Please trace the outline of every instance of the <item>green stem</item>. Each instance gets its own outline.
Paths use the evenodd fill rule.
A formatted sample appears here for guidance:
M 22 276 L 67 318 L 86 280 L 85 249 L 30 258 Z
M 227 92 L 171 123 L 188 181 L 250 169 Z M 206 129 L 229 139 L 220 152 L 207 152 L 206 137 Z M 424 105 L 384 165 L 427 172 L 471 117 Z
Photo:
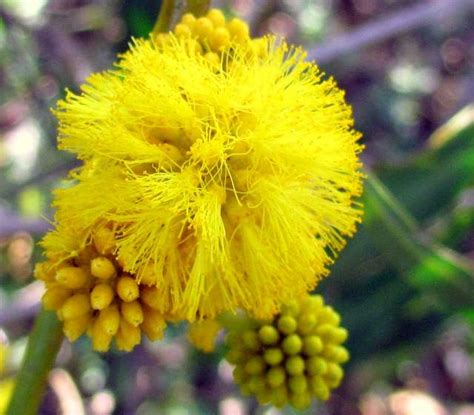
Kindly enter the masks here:
M 163 0 L 161 6 L 159 15 L 157 20 L 152 31 L 153 34 L 163 33 L 164 32 L 168 32 L 171 28 L 172 21 L 175 8 L 175 0 Z
M 55 313 L 50 311 L 41 310 L 37 317 L 32 331 L 30 335 L 26 351 L 20 371 L 16 377 L 14 392 L 8 407 L 7 415 L 34 415 L 39 413 L 38 408 L 41 403 L 48 373 L 53 365 L 61 344 L 63 337 L 61 324 L 58 320 Z
M 186 13 L 191 13 L 197 17 L 205 14 L 208 9 L 210 4 L 210 0 L 163 0 L 159 15 L 151 34 L 165 33 L 171 30 L 173 23 Z
M 210 2 L 210 0 L 189 0 L 186 2 L 187 4 L 186 12 L 188 12 L 192 13 L 195 17 L 201 16 L 205 14 L 209 8 Z

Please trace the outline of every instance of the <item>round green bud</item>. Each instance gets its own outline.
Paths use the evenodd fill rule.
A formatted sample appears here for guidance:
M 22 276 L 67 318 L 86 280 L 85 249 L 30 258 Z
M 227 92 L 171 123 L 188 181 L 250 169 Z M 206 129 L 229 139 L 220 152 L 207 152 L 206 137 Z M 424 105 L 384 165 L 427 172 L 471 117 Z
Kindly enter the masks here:
M 256 393 L 260 391 L 265 389 L 265 381 L 263 377 L 258 375 L 254 375 L 249 378 L 249 379 L 247 383 L 249 389 L 252 393 Z
M 278 328 L 281 333 L 285 335 L 289 335 L 295 332 L 298 326 L 297 322 L 295 318 L 289 315 L 285 315 L 281 317 L 280 317 L 277 324 Z
M 344 347 L 340 346 L 334 346 L 333 360 L 338 363 L 344 363 L 348 361 L 350 356 L 349 357 L 349 352 Z
M 286 373 L 284 369 L 280 366 L 276 366 L 269 369 L 266 375 L 266 380 L 269 385 L 273 387 L 276 387 L 282 385 L 285 381 L 286 377 Z
M 306 368 L 309 374 L 312 375 L 321 375 L 327 372 L 328 366 L 327 362 L 322 358 L 320 357 L 314 356 L 306 360 Z
M 252 356 L 246 363 L 244 367 L 245 367 L 245 372 L 249 374 L 250 375 L 256 375 L 262 373 L 265 369 L 266 364 L 262 357 L 258 355 L 254 356 Z
M 242 335 L 242 343 L 246 349 L 251 351 L 255 351 L 259 350 L 260 346 L 261 346 L 258 337 L 257 332 L 252 330 L 246 330 Z
M 245 360 L 245 353 L 243 353 L 243 351 L 236 348 L 232 348 L 227 352 L 225 357 L 228 362 L 232 364 L 235 364 L 244 360 Z
M 233 370 L 233 378 L 236 384 L 243 384 L 247 376 L 242 366 L 236 366 Z
M 284 357 L 283 353 L 280 348 L 274 347 L 266 350 L 265 351 L 263 357 L 266 363 L 273 366 L 278 365 L 282 361 Z
M 314 335 L 310 335 L 312 336 L 308 336 L 303 339 L 303 351 L 306 355 L 310 356 L 314 356 L 320 353 L 323 349 L 323 345 L 322 341 L 319 336 Z
M 348 337 L 348 330 L 342 327 L 337 327 L 335 328 L 334 328 L 331 334 L 331 339 L 334 343 L 339 344 L 340 344 L 346 341 Z
M 300 336 L 296 334 L 291 334 L 284 339 L 282 343 L 282 348 L 285 353 L 289 355 L 294 355 L 299 353 L 302 349 L 303 343 Z
M 256 394 L 257 401 L 258 401 L 260 405 L 264 405 L 270 403 L 270 402 L 272 398 L 272 393 L 270 389 L 264 388 L 266 389 L 259 390 Z
M 325 374 L 324 375 L 325 378 L 333 380 L 339 380 L 343 378 L 344 373 L 342 368 L 337 363 L 329 362 L 327 365 L 327 370 Z
M 284 306 L 282 310 L 282 314 L 288 314 L 292 316 L 297 316 L 300 312 L 301 308 L 299 303 L 295 301 L 292 301 Z
M 325 378 L 325 381 L 327 386 L 330 390 L 336 388 L 341 384 L 342 378 L 340 379 L 331 379 Z
M 259 338 L 261 342 L 265 345 L 273 345 L 277 343 L 279 339 L 279 334 L 276 328 L 270 325 L 266 325 L 262 327 L 261 327 L 258 333 Z
M 308 387 L 308 383 L 306 377 L 303 375 L 299 375 L 295 376 L 291 376 L 288 380 L 288 386 L 291 391 L 295 393 L 302 393 L 306 391 Z
M 331 341 L 335 327 L 330 324 L 326 323 L 319 325 L 316 329 L 316 333 L 325 343 Z
M 280 385 L 280 386 L 272 388 L 272 397 L 271 401 L 273 405 L 279 408 L 281 408 L 287 404 L 288 402 L 288 391 L 286 385 Z
M 290 398 L 290 402 L 293 407 L 298 410 L 303 410 L 309 407 L 311 403 L 311 396 L 308 391 L 301 393 L 292 393 Z
M 306 311 L 316 312 L 319 313 L 320 309 L 322 309 L 324 305 L 324 303 L 323 298 L 319 295 L 311 295 L 313 296 L 309 296 L 303 301 L 302 306 L 302 308 Z
M 301 334 L 305 335 L 310 333 L 315 326 L 317 321 L 317 317 L 312 313 L 304 313 L 306 314 L 301 314 L 298 319 L 298 332 Z
M 285 367 L 289 375 L 295 376 L 303 374 L 305 368 L 305 364 L 304 360 L 301 356 L 297 355 L 296 356 L 292 356 L 287 359 L 285 365 Z
M 319 321 L 324 321 L 324 322 L 333 326 L 339 326 L 341 321 L 339 314 L 335 312 L 333 308 L 330 306 L 325 306 L 321 311 L 319 317 Z
M 324 401 L 328 399 L 330 394 L 330 391 L 328 387 L 324 381 L 320 376 L 312 376 L 310 379 L 310 387 L 313 394 L 318 400 Z

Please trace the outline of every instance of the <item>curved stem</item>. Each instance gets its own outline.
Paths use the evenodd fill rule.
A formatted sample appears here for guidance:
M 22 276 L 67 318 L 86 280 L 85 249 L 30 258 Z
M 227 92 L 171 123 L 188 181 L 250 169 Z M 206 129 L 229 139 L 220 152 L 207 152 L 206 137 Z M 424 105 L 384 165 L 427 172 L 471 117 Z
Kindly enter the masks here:
M 168 32 L 171 28 L 172 21 L 175 8 L 175 4 L 174 0 L 163 0 L 158 18 L 153 28 L 152 33 L 155 34 L 166 32 Z
M 38 408 L 41 403 L 48 373 L 53 365 L 63 339 L 62 329 L 61 325 L 54 312 L 41 310 L 37 317 L 32 331 L 30 335 L 22 366 L 16 378 L 14 391 L 7 410 L 7 415 L 34 415 L 38 413 Z
M 173 22 L 178 20 L 180 16 L 186 13 L 191 13 L 197 17 L 205 14 L 208 9 L 210 4 L 210 0 L 163 0 L 159 15 L 151 34 L 166 33 L 172 29 Z

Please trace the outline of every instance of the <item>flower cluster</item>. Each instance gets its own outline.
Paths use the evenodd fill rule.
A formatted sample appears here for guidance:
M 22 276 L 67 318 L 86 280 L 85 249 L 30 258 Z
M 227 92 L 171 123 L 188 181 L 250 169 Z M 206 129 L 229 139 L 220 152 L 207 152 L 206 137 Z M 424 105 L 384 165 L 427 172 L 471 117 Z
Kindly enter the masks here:
M 351 110 L 344 100 L 344 93 L 312 63 L 305 61 L 305 52 L 271 36 L 258 39 L 250 38 L 247 24 L 238 19 L 227 20 L 219 10 L 211 10 L 203 18 L 185 14 L 172 32 L 135 41 L 110 71 L 92 75 L 78 94 L 70 92 L 57 108 L 60 148 L 74 153 L 84 164 L 70 174 L 71 184 L 55 193 L 55 229 L 43 238 L 46 260 L 36 268 L 36 278 L 45 281 L 44 307 L 56 310 L 71 341 L 87 332 L 96 350 L 107 351 L 113 340 L 119 349 L 130 350 L 140 342 L 142 333 L 152 339 L 161 337 L 167 321 L 189 321 L 193 326 L 189 336 L 206 349 L 213 348 L 205 334 L 219 329 L 213 321 L 220 313 L 241 309 L 257 319 L 273 319 L 283 304 L 304 298 L 328 272 L 328 267 L 360 221 L 361 211 L 355 199 L 362 193 L 358 133 L 354 131 Z
M 161 338 L 166 325 L 164 317 L 156 300 L 159 296 L 151 274 L 146 275 L 139 281 L 124 271 L 122 266 L 114 255 L 115 241 L 113 229 L 104 225 L 96 228 L 92 238 L 92 244 L 76 252 L 72 252 L 73 258 L 56 264 L 49 262 L 40 264 L 35 271 L 36 278 L 45 281 L 46 291 L 42 299 L 44 308 L 48 310 L 56 310 L 59 319 L 63 321 L 63 331 L 70 341 L 74 341 L 85 333 L 91 337 L 94 349 L 98 351 L 107 351 L 113 339 L 119 350 L 130 351 L 140 342 L 142 331 L 151 341 Z
M 330 391 L 338 386 L 343 376 L 341 365 L 349 359 L 348 351 L 341 345 L 347 338 L 347 331 L 339 326 L 341 317 L 329 306 L 325 305 L 321 296 L 310 296 L 300 303 L 295 302 L 282 308 L 281 312 L 270 321 L 260 321 L 248 318 L 233 329 L 231 327 L 227 336 L 228 353 L 226 357 L 229 362 L 236 365 L 233 373 L 234 379 L 240 386 L 241 392 L 246 395 L 254 394 L 261 404 L 272 404 L 280 408 L 289 403 L 296 408 L 303 409 L 309 406 L 313 397 L 323 401 L 329 399 Z

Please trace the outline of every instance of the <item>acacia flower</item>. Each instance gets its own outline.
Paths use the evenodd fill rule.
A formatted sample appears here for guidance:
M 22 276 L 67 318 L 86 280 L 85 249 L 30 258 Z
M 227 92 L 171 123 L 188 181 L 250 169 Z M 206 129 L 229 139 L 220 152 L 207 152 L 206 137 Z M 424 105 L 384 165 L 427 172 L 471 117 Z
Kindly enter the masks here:
M 280 313 L 270 321 L 260 321 L 244 316 L 233 327 L 229 324 L 229 332 L 226 338 L 228 349 L 227 360 L 236 365 L 232 375 L 244 395 L 255 395 L 260 404 L 272 404 L 279 407 L 289 404 L 298 409 L 305 409 L 310 405 L 312 398 L 324 401 L 329 398 L 331 390 L 339 386 L 343 376 L 342 364 L 348 360 L 349 354 L 342 344 L 347 338 L 347 330 L 340 326 L 340 317 L 332 307 L 325 305 L 321 296 L 313 295 L 300 302 L 294 302 L 283 307 Z
M 42 240 L 47 260 L 37 269 L 37 277 L 46 281 L 45 306 L 57 310 L 68 336 L 73 339 L 87 331 L 98 350 L 106 350 L 114 337 L 118 347 L 127 350 L 140 340 L 141 331 L 153 338 L 161 336 L 165 321 L 190 321 L 211 320 L 223 312 L 240 308 L 257 318 L 270 318 L 280 311 L 281 304 L 304 297 L 328 272 L 328 268 L 360 219 L 361 209 L 354 200 L 361 192 L 359 132 L 354 131 L 351 109 L 344 101 L 344 93 L 312 63 L 305 61 L 305 52 L 271 36 L 251 40 L 246 23 L 238 19 L 227 21 L 219 10 L 212 10 L 203 18 L 185 14 L 172 32 L 133 41 L 129 49 L 109 71 L 92 75 L 78 94 L 69 92 L 56 111 L 59 122 L 59 147 L 75 154 L 84 164 L 71 173 L 71 187 L 56 191 L 56 228 Z

